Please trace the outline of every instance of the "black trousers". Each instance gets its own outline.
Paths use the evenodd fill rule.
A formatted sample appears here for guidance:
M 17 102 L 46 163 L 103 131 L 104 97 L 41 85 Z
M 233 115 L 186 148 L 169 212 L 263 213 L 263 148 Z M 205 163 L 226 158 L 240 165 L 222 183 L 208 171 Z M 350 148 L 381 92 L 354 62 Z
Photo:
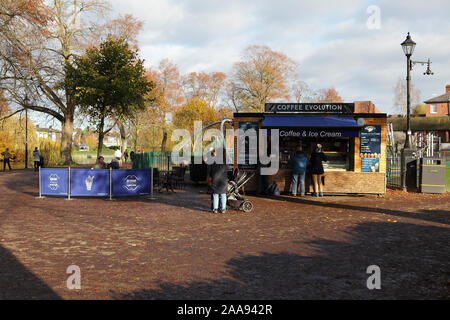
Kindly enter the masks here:
M 40 161 L 34 161 L 34 167 L 35 171 L 38 171 L 40 166 Z
M 6 164 L 8 164 L 9 170 L 11 170 L 10 159 L 8 158 L 9 159 L 4 159 L 4 163 L 3 170 L 4 172 L 6 168 Z

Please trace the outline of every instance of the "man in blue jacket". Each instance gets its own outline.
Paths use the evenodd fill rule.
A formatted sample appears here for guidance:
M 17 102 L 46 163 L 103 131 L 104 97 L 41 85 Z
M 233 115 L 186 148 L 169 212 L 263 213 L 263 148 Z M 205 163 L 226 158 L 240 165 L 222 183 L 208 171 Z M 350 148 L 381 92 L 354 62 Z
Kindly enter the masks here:
M 308 162 L 307 154 L 302 151 L 302 145 L 298 145 L 295 153 L 291 156 L 290 163 L 292 167 L 293 172 L 293 176 L 292 195 L 295 196 L 297 195 L 298 181 L 300 178 L 300 186 L 301 196 L 305 196 L 305 175 Z

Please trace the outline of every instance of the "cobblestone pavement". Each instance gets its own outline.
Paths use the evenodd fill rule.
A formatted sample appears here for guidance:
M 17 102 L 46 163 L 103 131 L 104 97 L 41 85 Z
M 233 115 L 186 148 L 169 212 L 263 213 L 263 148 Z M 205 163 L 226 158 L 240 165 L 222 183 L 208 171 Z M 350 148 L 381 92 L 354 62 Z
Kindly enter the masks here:
M 247 214 L 235 211 L 215 216 L 209 212 L 209 196 L 192 187 L 172 194 L 160 193 L 156 202 L 139 198 L 105 201 L 101 199 L 76 199 L 69 201 L 59 198 L 34 199 L 38 192 L 38 175 L 30 171 L 14 171 L 0 174 L 0 298 L 5 299 L 227 299 L 448 299 L 450 279 L 449 223 L 450 195 L 405 194 L 398 191 L 389 191 L 385 197 L 314 197 L 276 199 L 249 197 L 255 204 L 254 212 Z M 368 290 L 366 268 L 377 264 L 381 269 L 381 290 Z M 70 264 L 81 268 L 81 290 L 68 290 L 66 284 L 69 275 L 65 271 Z

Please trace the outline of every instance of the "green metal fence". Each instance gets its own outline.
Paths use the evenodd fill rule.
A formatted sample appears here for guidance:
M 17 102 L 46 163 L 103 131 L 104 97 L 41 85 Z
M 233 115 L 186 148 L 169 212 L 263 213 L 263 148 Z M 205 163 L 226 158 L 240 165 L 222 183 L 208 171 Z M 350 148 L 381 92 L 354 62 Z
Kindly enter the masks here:
M 172 166 L 171 161 L 171 152 L 150 152 L 146 153 L 135 154 L 132 160 L 132 169 L 143 169 L 152 167 L 157 168 L 160 170 L 170 170 Z
M 387 157 L 387 167 L 386 182 L 386 186 L 389 188 L 401 188 L 401 159 L 398 155 L 393 157 Z

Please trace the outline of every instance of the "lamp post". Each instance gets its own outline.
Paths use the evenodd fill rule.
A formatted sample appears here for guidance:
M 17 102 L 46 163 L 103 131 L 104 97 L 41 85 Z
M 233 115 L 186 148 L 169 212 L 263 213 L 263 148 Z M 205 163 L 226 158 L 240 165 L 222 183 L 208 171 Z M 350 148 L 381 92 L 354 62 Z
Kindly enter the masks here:
M 155 123 L 156 122 L 152 121 L 152 135 L 153 141 L 152 145 L 153 149 L 153 155 L 154 157 L 155 149 Z
M 407 59 L 407 78 L 406 76 L 407 84 L 407 124 L 405 140 L 404 147 L 402 151 L 401 165 L 402 165 L 401 171 L 402 177 L 402 189 L 406 192 L 406 156 L 411 156 L 412 152 L 410 142 L 411 131 L 410 122 L 410 79 L 411 81 L 410 72 L 412 69 L 414 64 L 420 64 L 422 65 L 427 64 L 427 69 L 424 75 L 432 75 L 433 73 L 430 68 L 430 58 L 427 62 L 415 61 L 411 60 L 411 57 L 414 51 L 416 44 L 411 38 L 409 31 L 406 38 L 401 44 L 402 48 Z
M 29 101 L 28 97 L 26 94 L 24 101 L 25 112 L 26 118 L 25 138 L 25 169 L 29 168 L 28 167 L 28 118 L 27 113 Z

